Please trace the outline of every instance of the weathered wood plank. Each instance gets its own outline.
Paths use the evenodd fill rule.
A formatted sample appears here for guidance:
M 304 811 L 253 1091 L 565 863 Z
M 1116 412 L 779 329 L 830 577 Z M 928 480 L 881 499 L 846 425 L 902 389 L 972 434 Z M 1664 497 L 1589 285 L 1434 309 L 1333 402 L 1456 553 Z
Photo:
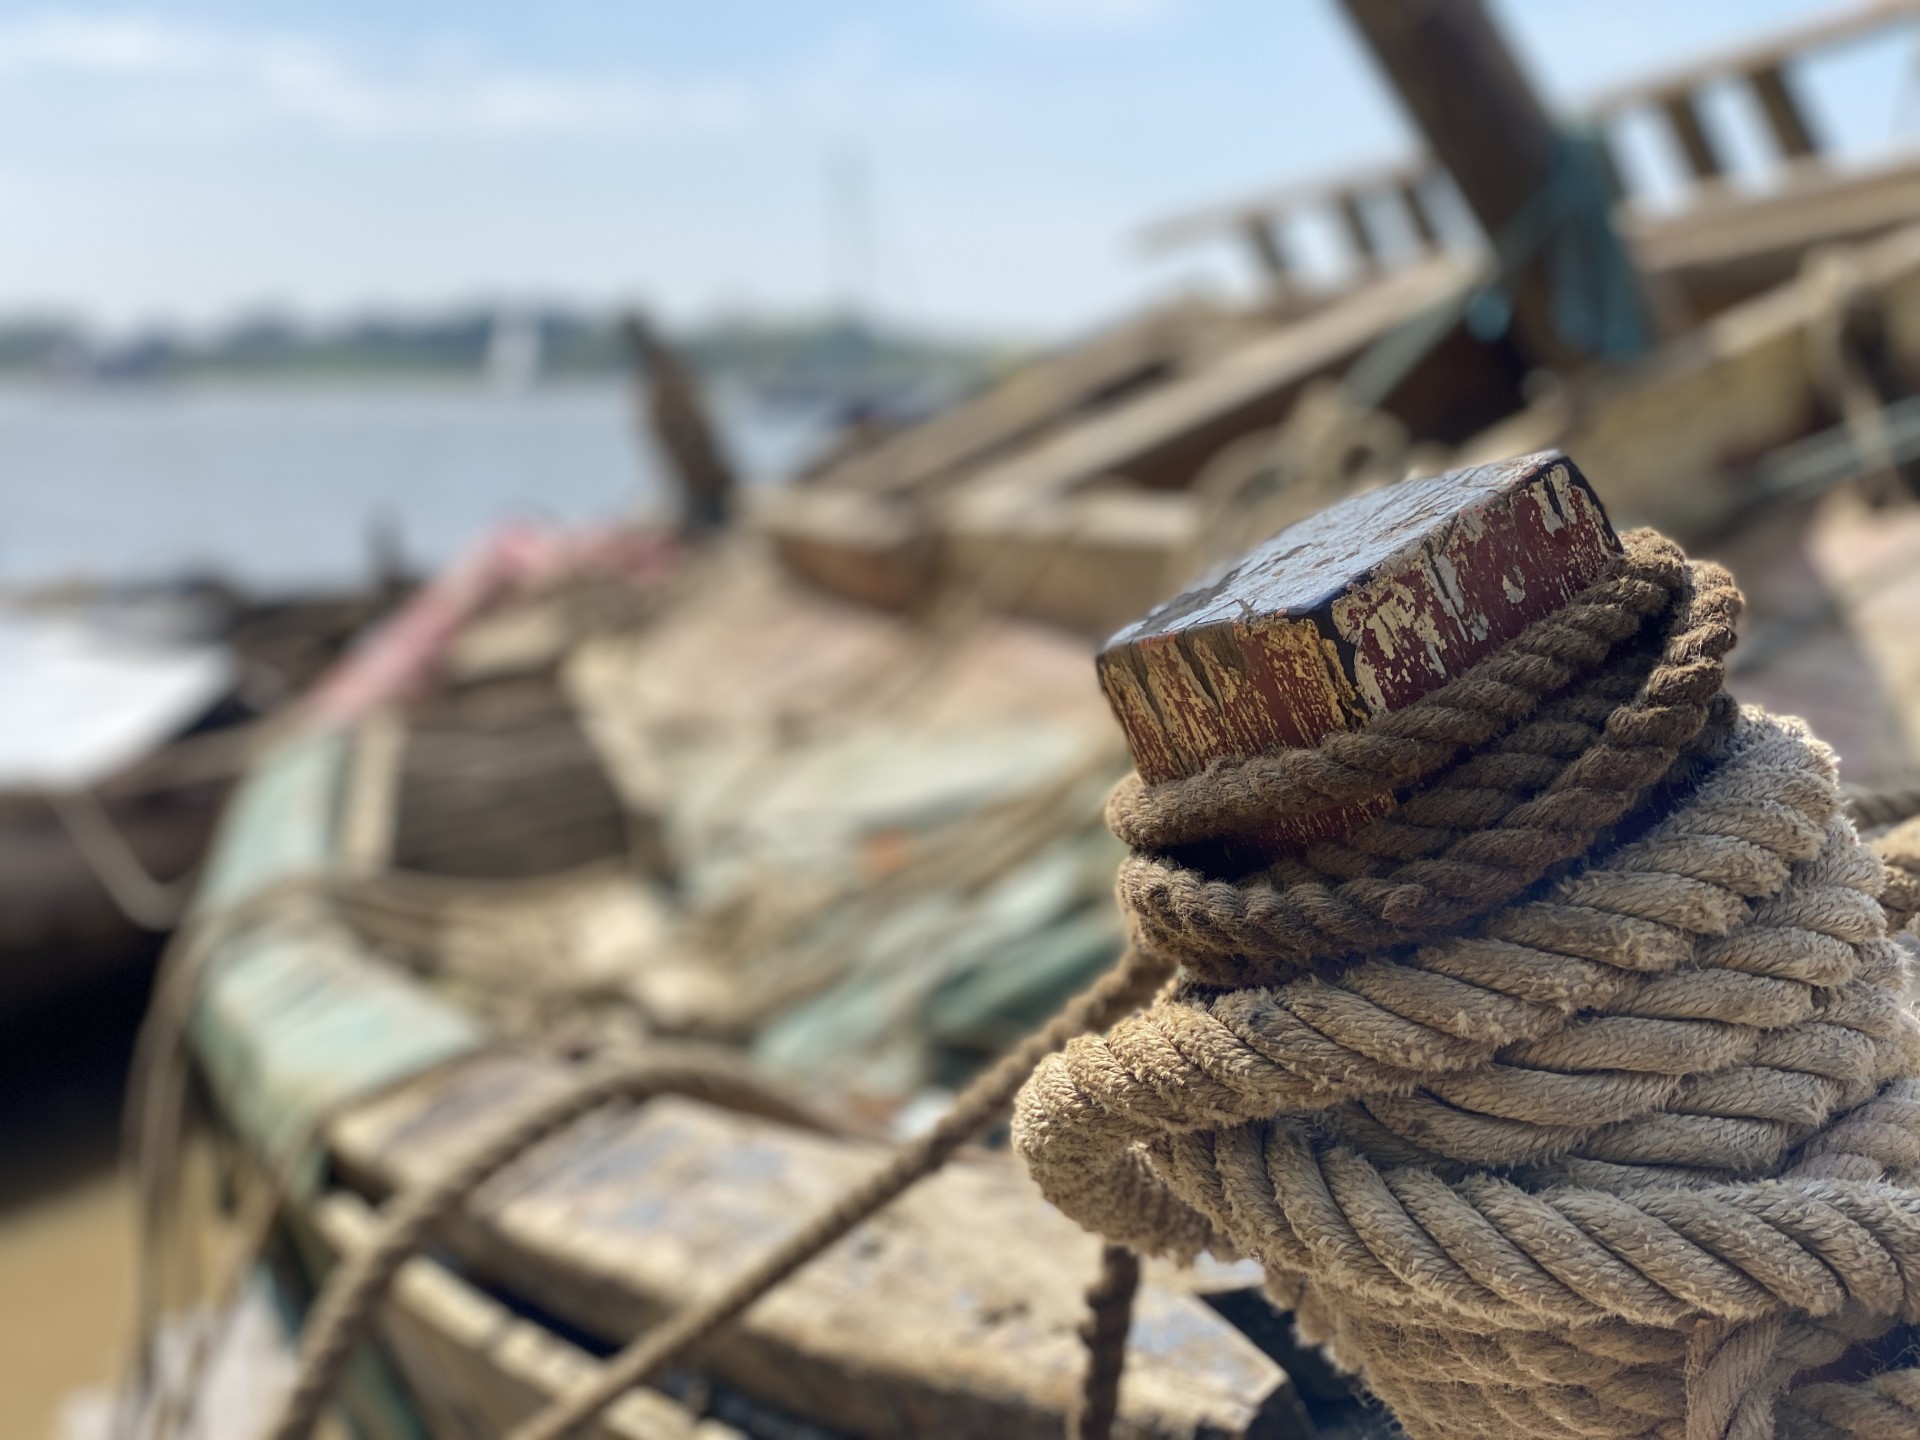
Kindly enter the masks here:
M 286 737 L 256 761 L 236 789 L 218 829 L 195 900 L 195 909 L 203 913 L 238 905 L 274 885 L 317 874 L 328 867 L 335 839 L 341 789 L 350 744 L 347 734 L 331 728 L 306 728 Z
M 1869 240 L 1909 224 L 1920 211 L 1920 165 L 1910 157 L 1842 172 L 1815 166 L 1798 168 L 1762 194 L 1715 191 L 1712 198 L 1670 217 L 1634 216 L 1623 226 L 1645 271 L 1676 288 L 1697 315 L 1711 316 L 1794 278 L 1809 250 L 1820 245 Z
M 822 472 L 799 491 L 762 497 L 773 515 L 790 500 L 803 500 L 815 489 L 904 492 L 921 488 L 1022 442 L 1112 395 L 1179 368 L 1198 339 L 1223 327 L 1221 315 L 1187 302 L 1163 308 L 1095 334 L 1060 351 L 1035 358 L 983 392 L 902 433 L 864 449 Z
M 1820 148 L 1807 120 L 1805 111 L 1779 64 L 1764 65 L 1748 74 L 1747 82 L 1761 108 L 1780 154 L 1788 160 L 1802 160 L 1817 156 Z
M 949 511 L 941 543 L 950 575 L 995 607 L 1048 622 L 1095 641 L 1175 591 L 1186 576 L 1180 567 L 1200 536 L 1201 510 L 1188 492 L 1171 490 L 1088 489 L 1044 501 L 1020 501 L 1012 490 L 971 492 Z
M 1675 90 L 1695 91 L 1716 81 L 1735 78 L 1762 68 L 1779 67 L 1920 17 L 1920 4 L 1913 0 L 1867 0 L 1863 3 L 1819 13 L 1811 20 L 1784 26 L 1665 68 L 1646 73 L 1593 97 L 1582 109 L 1582 114 L 1611 115 L 1656 101 Z
M 713 1373 L 774 1408 L 855 1436 L 1055 1437 L 1081 1373 L 1080 1297 L 1097 1264 L 1097 1243 L 1043 1203 L 1016 1165 L 989 1156 L 942 1171 L 760 1302 L 709 1355 Z M 878 1146 L 803 1133 L 681 1100 L 661 1099 L 626 1114 L 601 1116 L 540 1148 L 474 1199 L 447 1241 L 472 1269 L 595 1335 L 623 1340 L 668 1310 L 712 1293 L 736 1269 L 816 1215 L 880 1159 Z M 1311 1436 L 1285 1374 L 1195 1298 L 1150 1285 L 1142 1294 L 1129 1356 L 1119 1435 Z M 334 1154 L 346 1174 L 373 1188 L 422 1180 L 472 1139 L 473 1126 L 562 1083 L 554 1066 L 493 1057 L 442 1071 L 348 1115 L 333 1127 Z
M 1100 679 L 1145 779 L 1151 783 L 1196 773 L 1213 759 L 1248 756 L 1283 746 L 1304 746 L 1403 706 L 1460 673 L 1586 585 L 1619 547 L 1605 514 L 1582 476 L 1564 456 L 1547 453 L 1364 493 L 1285 530 L 1214 583 L 1188 591 L 1112 638 L 1097 660 Z
M 1728 311 L 1629 373 L 1597 382 L 1586 390 L 1573 414 L 1550 403 L 1487 432 L 1462 450 L 1462 463 L 1550 444 L 1579 455 L 1584 472 L 1613 515 L 1624 524 L 1652 523 L 1688 543 L 1717 533 L 1752 498 L 1741 491 L 1742 464 L 1776 446 L 1805 436 L 1818 420 L 1820 385 L 1806 331 L 1836 299 L 1826 278 L 1810 274 Z M 1909 227 L 1850 252 L 1862 282 L 1886 316 L 1889 349 L 1896 364 L 1920 371 L 1920 227 Z
M 1241 224 L 1241 232 L 1254 258 L 1258 269 L 1276 289 L 1283 291 L 1289 286 L 1291 265 L 1273 220 L 1265 216 L 1253 215 L 1245 217 Z
M 599 1363 L 578 1347 L 523 1318 L 434 1259 L 417 1256 L 402 1267 L 376 1318 L 376 1329 L 434 1440 L 464 1440 L 507 1433 L 540 1405 L 589 1380 Z M 738 1440 L 739 1431 L 718 1421 L 696 1417 L 684 1406 L 655 1390 L 631 1391 L 582 1433 L 594 1440 Z M 338 1258 L 370 1247 L 379 1232 L 379 1217 L 359 1198 L 338 1191 L 324 1198 L 310 1214 L 315 1236 Z
M 1661 109 L 1670 133 L 1695 180 L 1704 183 L 1719 180 L 1724 169 L 1717 147 L 1707 130 L 1693 93 L 1679 90 L 1662 98 Z
M 723 526 L 731 516 L 738 482 L 693 373 L 642 312 L 631 311 L 622 319 L 622 333 L 645 389 L 640 403 L 653 441 L 677 486 L 680 502 L 680 526 L 683 533 L 698 535 Z
M 221 1108 L 247 1142 L 273 1163 L 289 1162 L 312 1137 L 321 1118 L 349 1099 L 480 1046 L 486 1038 L 469 1016 L 367 956 L 353 937 L 338 926 L 296 909 L 280 920 L 255 926 L 226 941 L 212 954 L 191 1024 L 193 1042 Z
M 352 753 L 341 808 L 338 843 L 339 861 L 344 870 L 357 875 L 372 874 L 389 864 L 397 821 L 397 803 L 407 731 L 399 715 L 389 707 L 381 707 L 364 720 L 353 730 Z
M 1362 196 L 1358 192 L 1350 190 L 1341 193 L 1336 200 L 1343 228 L 1356 259 L 1364 271 L 1370 272 L 1378 269 L 1380 261 L 1379 246 L 1364 208 Z
M 1731 79 L 1752 84 L 1784 154 L 1802 159 L 1817 154 L 1817 138 L 1803 122 L 1793 131 L 1775 117 L 1761 78 L 1816 54 L 1920 18 L 1920 0 L 1871 0 L 1864 4 L 1818 17 L 1813 23 L 1792 26 L 1641 75 L 1623 85 L 1600 92 L 1573 108 L 1575 116 L 1601 124 L 1660 103 L 1662 98 L 1677 91 L 1697 93 L 1702 87 Z M 1293 182 L 1156 220 L 1141 230 L 1141 241 L 1150 251 L 1162 251 L 1236 232 L 1252 222 L 1276 223 L 1303 212 L 1325 210 L 1346 189 L 1388 189 L 1409 179 L 1418 184 L 1437 169 L 1432 157 L 1424 154 L 1338 173 L 1307 182 Z M 1812 148 L 1800 151 L 1802 137 Z
M 1125 474 L 1146 483 L 1180 468 L 1189 454 L 1195 467 L 1227 439 L 1282 417 L 1301 383 L 1339 367 L 1412 312 L 1452 294 L 1465 279 L 1465 269 L 1450 257 L 1419 264 L 1352 293 L 1282 330 L 1227 349 L 1212 360 L 1126 404 L 1114 406 L 981 473 L 955 501 L 965 506 L 1005 495 L 1007 504 L 1029 508 L 1102 476 Z

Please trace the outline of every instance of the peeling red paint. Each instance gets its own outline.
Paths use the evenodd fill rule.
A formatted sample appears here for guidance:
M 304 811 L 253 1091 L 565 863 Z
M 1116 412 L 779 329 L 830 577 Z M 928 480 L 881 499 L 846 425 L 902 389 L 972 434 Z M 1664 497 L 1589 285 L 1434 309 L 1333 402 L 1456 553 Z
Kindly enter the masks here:
M 1620 546 L 1596 497 L 1566 457 L 1551 453 L 1456 472 L 1357 496 L 1274 537 L 1218 582 L 1178 597 L 1112 639 L 1099 658 L 1099 677 L 1144 779 L 1151 783 L 1195 773 L 1210 761 L 1314 744 L 1327 734 L 1404 706 L 1462 672 L 1584 587 Z M 1312 828 L 1323 837 L 1363 817 L 1346 812 Z M 1309 837 L 1295 829 L 1290 844 Z

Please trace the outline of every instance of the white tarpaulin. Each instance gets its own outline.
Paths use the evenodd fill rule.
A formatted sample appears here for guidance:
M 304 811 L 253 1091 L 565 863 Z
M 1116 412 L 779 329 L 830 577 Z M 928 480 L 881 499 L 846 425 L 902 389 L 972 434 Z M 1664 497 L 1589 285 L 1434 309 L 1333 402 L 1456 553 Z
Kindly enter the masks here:
M 228 651 L 215 646 L 162 646 L 113 635 L 73 619 L 0 614 L 0 789 L 74 789 L 97 783 L 182 731 L 208 709 L 233 683 L 234 664 Z

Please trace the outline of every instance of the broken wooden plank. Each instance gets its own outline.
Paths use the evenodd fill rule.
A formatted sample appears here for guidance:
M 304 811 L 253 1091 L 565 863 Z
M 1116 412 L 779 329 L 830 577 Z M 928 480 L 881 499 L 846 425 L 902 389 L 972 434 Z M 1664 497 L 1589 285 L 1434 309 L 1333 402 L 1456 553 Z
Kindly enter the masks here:
M 1277 224 L 1296 214 L 1333 208 L 1342 192 L 1390 192 L 1404 186 L 1420 186 L 1433 179 L 1438 167 L 1425 155 L 1413 159 L 1347 169 L 1338 173 L 1274 186 L 1221 203 L 1171 215 L 1149 223 L 1138 232 L 1138 242 L 1148 254 L 1162 253 L 1222 234 L 1236 232 L 1249 223 Z
M 715 1375 L 775 1409 L 853 1436 L 1055 1437 L 1081 1376 L 1080 1297 L 1097 1264 L 1098 1243 L 1045 1204 L 1016 1165 L 984 1155 L 935 1175 L 757 1304 L 703 1361 Z M 698 1301 L 836 1200 L 883 1157 L 881 1146 L 805 1133 L 667 1097 L 622 1114 L 604 1114 L 545 1144 L 475 1196 L 445 1241 L 472 1272 L 594 1336 L 623 1341 L 671 1309 Z M 1128 1358 L 1119 1435 L 1311 1436 L 1285 1373 L 1194 1297 L 1149 1285 L 1141 1296 Z M 560 1066 L 494 1056 L 440 1071 L 343 1117 L 330 1132 L 342 1173 L 375 1190 L 422 1181 L 472 1141 L 474 1125 L 520 1108 L 565 1082 Z
M 1371 273 L 1378 270 L 1380 263 L 1379 246 L 1364 208 L 1361 194 L 1349 189 L 1337 196 L 1337 206 L 1345 233 L 1355 258 L 1364 272 Z
M 774 553 L 790 572 L 837 595 L 882 608 L 904 610 L 927 601 L 938 582 L 935 540 L 928 528 L 925 508 L 890 493 L 875 494 L 867 490 L 819 485 L 776 490 L 759 499 L 753 521 L 771 540 Z
M 1784 77 L 1786 67 L 1814 55 L 1920 18 L 1920 0 L 1874 0 L 1709 53 L 1596 94 L 1574 108 L 1573 115 L 1602 129 L 1630 113 L 1656 106 L 1672 92 L 1698 93 L 1703 87 L 1731 80 L 1752 86 L 1783 155 L 1796 159 L 1817 157 L 1818 144 Z M 1144 249 L 1156 253 L 1239 232 L 1250 223 L 1278 224 L 1308 211 L 1328 211 L 1343 191 L 1385 191 L 1403 183 L 1425 184 L 1439 168 L 1431 155 L 1421 154 L 1308 180 L 1288 183 L 1158 219 L 1138 233 Z M 1770 75 L 1780 75 L 1790 108 L 1777 111 Z M 1458 74 L 1445 72 L 1456 89 Z
M 1461 673 L 1586 586 L 1620 547 L 1589 484 L 1565 456 L 1549 452 L 1362 493 L 1281 532 L 1213 583 L 1189 590 L 1115 636 L 1098 656 L 1099 679 L 1147 783 L 1194 775 L 1214 761 L 1309 745 L 1406 705 Z M 1346 807 L 1273 829 L 1268 841 L 1285 845 L 1338 833 L 1369 812 Z
M 1291 266 L 1274 221 L 1267 216 L 1249 215 L 1242 220 L 1242 233 L 1261 273 L 1276 290 L 1284 292 L 1291 285 L 1290 276 Z
M 351 755 L 340 810 L 337 845 L 339 865 L 344 872 L 360 876 L 373 875 L 385 867 L 390 860 L 397 821 L 397 804 L 407 730 L 399 713 L 391 706 L 378 707 L 352 729 Z
M 639 407 L 646 420 L 652 440 L 676 486 L 680 501 L 680 530 L 687 535 L 700 535 L 725 526 L 731 515 L 738 483 L 693 372 L 655 328 L 645 313 L 635 310 L 622 317 L 621 333 L 645 390 Z

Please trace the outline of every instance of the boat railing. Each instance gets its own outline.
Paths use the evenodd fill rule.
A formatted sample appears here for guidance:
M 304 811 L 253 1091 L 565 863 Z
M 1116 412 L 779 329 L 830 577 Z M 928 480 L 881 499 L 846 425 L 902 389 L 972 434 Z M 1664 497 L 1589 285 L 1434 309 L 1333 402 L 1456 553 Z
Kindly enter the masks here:
M 1920 0 L 1872 0 L 1608 89 L 1576 109 L 1571 117 L 1599 136 L 1617 198 L 1635 200 L 1629 172 L 1617 159 L 1621 128 L 1638 117 L 1651 116 L 1679 156 L 1687 183 L 1683 204 L 1723 197 L 1729 169 L 1727 151 L 1702 109 L 1705 95 L 1730 84 L 1747 95 L 1763 120 L 1773 159 L 1782 173 L 1826 169 L 1832 154 L 1809 115 L 1797 70 L 1807 60 L 1920 19 Z M 1296 237 L 1302 223 L 1333 221 L 1341 272 L 1347 283 L 1370 280 L 1387 268 L 1418 261 L 1443 249 L 1479 243 L 1442 167 L 1429 155 L 1420 155 L 1277 187 L 1151 222 L 1137 235 L 1143 250 L 1154 255 L 1225 237 L 1238 237 L 1269 287 L 1284 293 L 1301 287 L 1301 269 Z

